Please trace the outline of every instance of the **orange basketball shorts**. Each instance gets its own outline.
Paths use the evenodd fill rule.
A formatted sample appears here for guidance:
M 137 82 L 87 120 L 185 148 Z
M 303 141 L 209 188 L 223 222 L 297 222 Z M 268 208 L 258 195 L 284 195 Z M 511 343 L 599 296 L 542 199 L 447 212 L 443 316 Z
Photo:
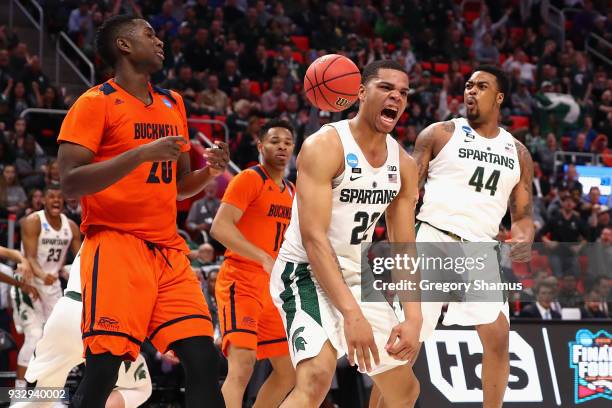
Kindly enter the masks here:
M 130 234 L 108 229 L 100 229 L 87 234 L 81 250 L 81 285 L 83 304 L 82 328 L 84 348 L 93 354 L 109 353 L 135 361 L 143 342 L 147 336 L 156 348 L 162 353 L 168 350 L 169 345 L 177 340 L 195 336 L 212 336 L 213 330 L 209 311 L 199 283 L 185 254 L 180 250 L 160 247 L 142 240 Z
M 227 356 L 229 344 L 247 349 L 256 350 L 256 359 L 263 359 L 289 354 L 286 335 L 282 321 L 278 311 L 274 305 L 269 290 L 269 274 L 262 269 L 256 269 L 250 266 L 242 267 L 240 263 L 226 260 L 221 267 L 217 278 L 215 290 L 222 336 L 222 351 Z

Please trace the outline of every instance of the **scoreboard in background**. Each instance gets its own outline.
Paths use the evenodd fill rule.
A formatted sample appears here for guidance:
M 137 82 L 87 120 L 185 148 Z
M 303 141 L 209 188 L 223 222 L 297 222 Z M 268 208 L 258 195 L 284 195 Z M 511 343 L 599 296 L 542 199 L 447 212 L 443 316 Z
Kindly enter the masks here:
M 583 194 L 587 195 L 591 187 L 599 187 L 601 194 L 600 204 L 611 206 L 610 196 L 612 195 L 612 167 L 585 166 L 581 165 L 576 166 L 576 171 L 579 175 L 578 180 L 583 186 Z M 566 165 L 564 169 L 568 169 Z
M 505 394 L 504 407 L 531 408 L 575 407 L 595 408 L 612 406 L 612 339 L 609 321 L 551 322 L 538 322 L 511 323 L 510 342 L 510 374 L 508 388 Z M 445 328 L 437 331 L 423 346 L 414 369 L 421 386 L 419 407 L 482 407 L 482 394 L 481 373 L 482 347 L 476 330 Z

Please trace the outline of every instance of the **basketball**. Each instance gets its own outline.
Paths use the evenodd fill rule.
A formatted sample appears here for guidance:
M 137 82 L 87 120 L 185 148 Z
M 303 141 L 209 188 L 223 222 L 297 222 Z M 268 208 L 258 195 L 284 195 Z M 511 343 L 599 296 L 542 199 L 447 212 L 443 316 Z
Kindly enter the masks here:
M 342 111 L 348 108 L 357 100 L 359 87 L 361 80 L 361 75 L 359 70 L 355 64 L 348 58 L 344 56 L 336 54 L 330 54 L 317 58 L 308 68 L 304 80 L 304 88 L 306 96 L 310 103 L 322 110 L 335 112 Z

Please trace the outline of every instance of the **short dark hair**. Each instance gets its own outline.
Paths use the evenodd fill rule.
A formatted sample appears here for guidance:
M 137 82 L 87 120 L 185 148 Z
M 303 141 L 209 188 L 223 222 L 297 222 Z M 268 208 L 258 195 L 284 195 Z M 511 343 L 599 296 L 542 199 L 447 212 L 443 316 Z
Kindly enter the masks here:
M 128 15 L 116 15 L 106 20 L 99 28 L 96 33 L 95 43 L 97 51 L 105 63 L 113 68 L 117 61 L 117 51 L 115 47 L 115 41 L 125 28 L 132 24 L 133 21 L 139 19 L 139 17 Z
M 408 76 L 408 73 L 402 65 L 396 61 L 392 60 L 378 60 L 372 62 L 365 66 L 362 73 L 361 82 L 362 85 L 366 85 L 370 80 L 377 76 L 380 69 L 390 69 L 399 71 L 404 73 Z
M 51 182 L 51 183 L 45 185 L 45 187 L 43 191 L 43 194 L 46 195 L 46 194 L 49 190 L 60 191 L 61 191 L 61 187 L 59 183 L 55 182 Z
M 287 129 L 291 134 L 293 138 L 294 132 L 293 126 L 286 120 L 282 119 L 271 119 L 264 124 L 261 128 L 259 135 L 259 140 L 262 141 L 267 133 L 270 129 L 278 127 Z
M 493 65 L 480 65 L 475 68 L 473 72 L 481 71 L 486 72 L 496 77 L 497 86 L 499 91 L 505 95 L 508 95 L 509 87 L 509 81 L 505 72 L 500 68 Z

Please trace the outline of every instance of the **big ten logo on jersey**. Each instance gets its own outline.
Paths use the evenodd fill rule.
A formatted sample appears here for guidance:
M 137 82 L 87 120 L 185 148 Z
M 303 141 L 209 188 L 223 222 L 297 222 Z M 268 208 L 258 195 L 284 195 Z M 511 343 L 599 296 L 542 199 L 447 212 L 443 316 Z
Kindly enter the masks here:
M 482 369 L 482 345 L 476 330 L 436 330 L 430 340 L 425 342 L 426 355 L 432 384 L 452 403 L 482 402 L 483 398 L 481 373 Z M 533 348 L 515 331 L 511 331 L 509 347 L 510 363 L 510 372 L 508 386 L 504 398 L 504 402 L 540 402 L 544 400 Z

